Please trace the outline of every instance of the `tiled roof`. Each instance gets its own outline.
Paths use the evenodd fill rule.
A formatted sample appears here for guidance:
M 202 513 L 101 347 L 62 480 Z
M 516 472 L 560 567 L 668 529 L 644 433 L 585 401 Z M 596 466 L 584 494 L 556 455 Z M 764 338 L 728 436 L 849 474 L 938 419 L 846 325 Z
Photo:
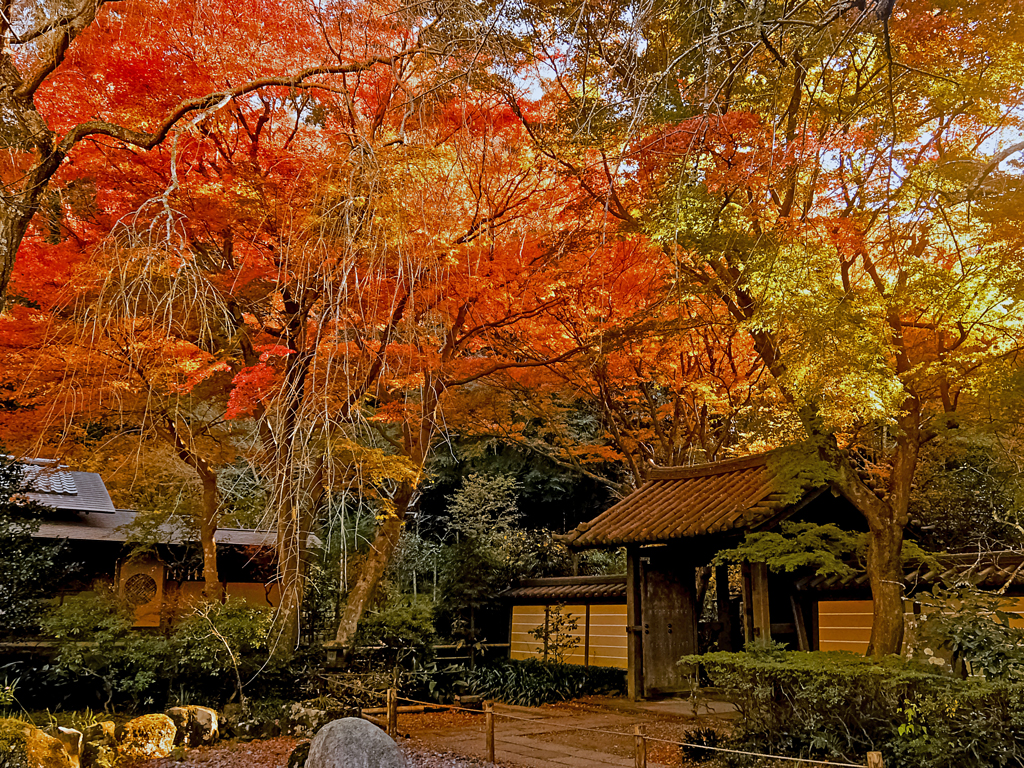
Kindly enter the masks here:
M 37 538 L 102 541 L 122 543 L 127 540 L 127 533 L 123 527 L 135 521 L 139 513 L 126 510 L 114 510 L 112 514 L 95 515 L 87 514 L 73 514 L 61 520 L 46 520 L 34 535 Z M 267 530 L 236 529 L 222 528 L 216 532 L 215 539 L 218 544 L 271 547 L 276 546 L 276 532 Z M 180 544 L 186 541 L 198 541 L 193 535 L 187 534 L 178 527 L 166 524 L 157 529 L 164 543 Z M 319 545 L 319 540 L 310 534 L 310 546 Z
M 77 495 L 78 489 L 71 472 L 64 467 L 54 466 L 50 468 L 35 463 L 24 465 L 23 471 L 26 482 L 36 491 L 45 494 L 60 494 Z
M 689 467 L 655 468 L 644 485 L 590 522 L 580 524 L 562 539 L 574 547 L 615 546 L 634 543 L 652 543 L 725 531 L 754 529 L 772 520 L 797 501 L 822 487 L 803 476 L 793 448 L 785 448 L 761 454 Z
M 122 542 L 126 540 L 125 532 L 117 529 L 135 520 L 135 513 L 115 509 L 112 514 L 75 514 L 66 516 L 62 519 L 50 519 L 43 522 L 33 536 L 37 538 Z
M 626 595 L 626 578 L 624 574 L 614 576 L 549 578 L 524 580 L 517 586 L 500 593 L 499 597 L 520 600 L 543 600 L 556 602 L 604 600 L 620 598 L 624 600 Z
M 24 495 L 32 500 L 55 509 L 79 512 L 97 512 L 113 514 L 115 509 L 100 475 L 93 473 L 72 471 L 52 460 L 40 459 L 20 460 L 24 467 L 25 477 L 31 490 Z

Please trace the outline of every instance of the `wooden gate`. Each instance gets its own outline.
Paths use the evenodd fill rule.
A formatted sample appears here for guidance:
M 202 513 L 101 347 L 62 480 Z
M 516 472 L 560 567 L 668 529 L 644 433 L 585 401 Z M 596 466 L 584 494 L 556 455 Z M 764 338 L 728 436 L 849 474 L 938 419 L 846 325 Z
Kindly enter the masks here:
M 641 557 L 642 610 L 643 696 L 648 697 L 675 693 L 690 689 L 689 674 L 677 664 L 681 656 L 698 652 L 697 633 L 697 613 L 695 609 L 695 571 L 693 566 L 680 561 L 679 554 L 666 548 L 665 552 Z

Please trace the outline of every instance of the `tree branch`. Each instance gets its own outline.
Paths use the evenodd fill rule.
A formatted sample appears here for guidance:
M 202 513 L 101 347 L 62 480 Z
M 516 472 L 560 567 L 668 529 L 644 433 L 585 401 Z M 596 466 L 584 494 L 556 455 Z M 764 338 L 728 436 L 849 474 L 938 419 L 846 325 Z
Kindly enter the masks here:
M 231 89 L 185 100 L 170 112 L 152 133 L 134 130 L 111 122 L 100 120 L 89 121 L 78 125 L 71 129 L 58 144 L 58 151 L 66 155 L 73 146 L 88 136 L 105 135 L 144 149 L 151 149 L 163 141 L 178 122 L 191 113 L 203 111 L 264 88 L 273 87 L 285 87 L 289 88 L 312 87 L 306 80 L 318 76 L 361 72 L 379 65 L 391 65 L 402 59 L 426 51 L 425 47 L 414 47 L 389 56 L 376 56 L 365 60 L 337 66 L 318 66 L 308 68 L 292 76 L 270 77 L 257 79 Z

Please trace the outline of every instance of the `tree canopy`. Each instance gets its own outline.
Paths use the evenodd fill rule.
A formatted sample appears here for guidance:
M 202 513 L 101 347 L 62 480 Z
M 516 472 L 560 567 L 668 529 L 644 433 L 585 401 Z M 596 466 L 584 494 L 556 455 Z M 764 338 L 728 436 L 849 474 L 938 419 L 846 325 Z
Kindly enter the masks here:
M 76 458 L 171 456 L 193 477 L 208 586 L 218 584 L 213 537 L 226 508 L 217 477 L 228 466 L 249 465 L 275 527 L 282 594 L 279 648 L 294 648 L 309 556 L 305 544 L 337 493 L 358 493 L 380 510 L 376 538 L 339 623 L 338 642 L 350 643 L 440 451 L 481 440 L 535 456 L 621 494 L 642 483 L 650 465 L 692 463 L 808 440 L 827 482 L 853 502 L 871 530 L 866 555 L 875 600 L 874 653 L 898 649 L 902 624 L 896 577 L 923 452 L 970 427 L 1013 449 L 1020 428 L 1022 315 L 1022 10 L 1019 3 L 892 2 L 538 3 L 237 2 L 176 0 L 160 7 L 84 0 L 79 3 L 7 3 L 3 26 L 0 192 L 1 436 L 21 452 Z

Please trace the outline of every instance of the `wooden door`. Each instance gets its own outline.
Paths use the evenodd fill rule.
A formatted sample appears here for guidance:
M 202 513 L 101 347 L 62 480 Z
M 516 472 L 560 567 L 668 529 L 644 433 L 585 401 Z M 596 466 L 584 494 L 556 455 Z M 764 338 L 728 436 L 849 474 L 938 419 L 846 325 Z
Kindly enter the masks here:
M 695 609 L 695 571 L 692 565 L 680 561 L 678 553 L 667 553 L 641 559 L 642 581 L 642 612 L 643 696 L 648 697 L 669 694 L 691 689 L 689 674 L 678 665 L 679 659 L 684 655 L 697 653 L 697 613 Z

